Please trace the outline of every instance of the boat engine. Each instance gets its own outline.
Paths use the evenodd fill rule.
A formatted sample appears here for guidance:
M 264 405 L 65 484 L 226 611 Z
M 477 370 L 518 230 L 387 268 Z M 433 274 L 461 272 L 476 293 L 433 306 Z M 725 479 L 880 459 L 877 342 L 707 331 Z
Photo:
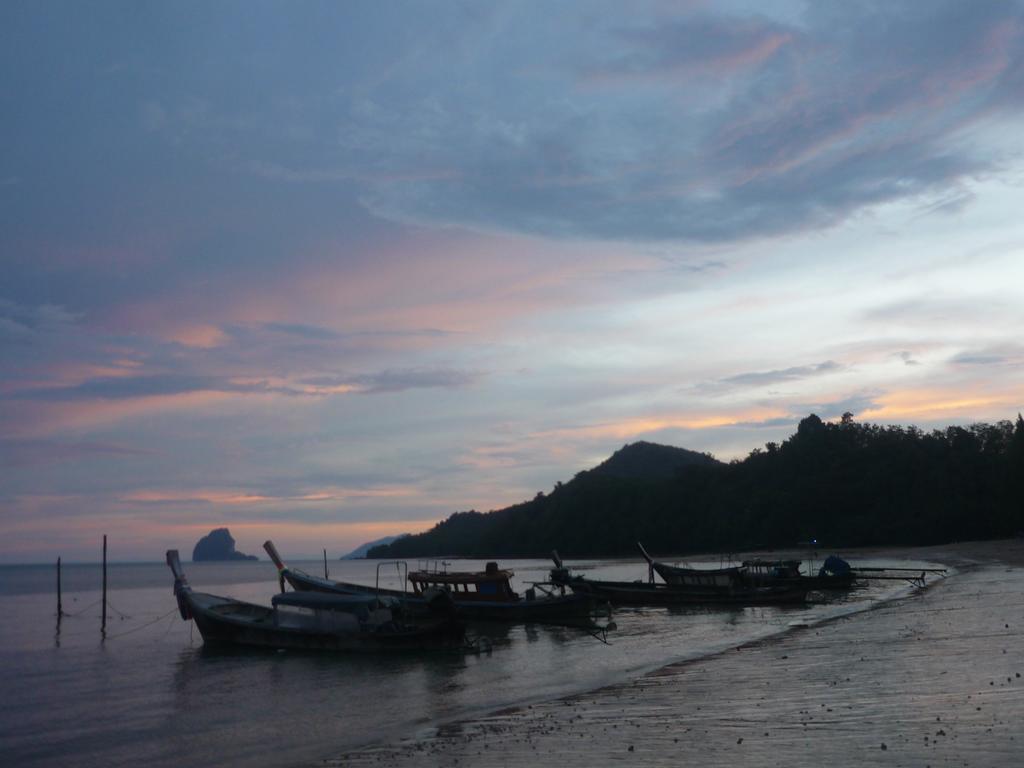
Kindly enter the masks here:
M 432 613 L 444 615 L 454 615 L 457 609 L 452 594 L 446 589 L 439 587 L 429 587 L 422 593 L 428 608 Z
M 845 577 L 849 575 L 851 571 L 851 567 L 849 563 L 843 559 L 835 555 L 828 555 L 819 571 L 819 577 Z
M 555 568 L 551 569 L 549 573 L 549 580 L 553 583 L 557 585 L 563 586 L 569 583 L 571 579 L 571 575 L 569 570 L 564 564 L 557 551 L 558 550 L 552 550 L 552 558 L 554 562 Z

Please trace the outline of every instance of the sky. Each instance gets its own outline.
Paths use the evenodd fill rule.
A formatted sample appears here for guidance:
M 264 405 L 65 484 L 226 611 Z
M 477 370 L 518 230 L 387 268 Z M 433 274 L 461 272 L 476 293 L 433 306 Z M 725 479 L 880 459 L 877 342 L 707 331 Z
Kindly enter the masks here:
M 104 533 L 115 560 L 158 560 L 169 547 L 187 552 L 211 528 L 228 526 L 241 551 L 255 553 L 271 537 L 286 556 L 340 554 L 381 536 L 425 530 L 454 511 L 496 509 L 533 497 L 639 439 L 679 446 L 731 460 L 790 435 L 805 415 L 931 428 L 1015 418 L 1024 404 L 1024 11 L 1021 2 L 602 2 L 71 2 L 9 0 L 0 5 L 0 563 L 98 560 Z

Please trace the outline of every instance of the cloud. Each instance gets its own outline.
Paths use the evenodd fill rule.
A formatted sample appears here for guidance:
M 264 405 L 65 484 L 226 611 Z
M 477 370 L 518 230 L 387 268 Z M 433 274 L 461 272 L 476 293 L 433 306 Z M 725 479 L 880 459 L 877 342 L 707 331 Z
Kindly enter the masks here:
M 732 375 L 698 384 L 690 389 L 697 392 L 713 394 L 733 389 L 765 387 L 786 382 L 793 382 L 844 371 L 844 366 L 831 359 L 820 363 L 774 370 L 747 372 Z
M 1016 299 L 1010 295 L 993 292 L 983 297 L 972 296 L 965 293 L 956 296 L 936 294 L 917 295 L 880 304 L 866 310 L 860 315 L 864 321 L 883 325 L 887 327 L 899 326 L 932 328 L 945 326 L 954 318 L 970 318 L 972 323 L 996 325 L 1000 323 L 1012 322 L 1017 312 Z
M 843 367 L 834 361 L 828 360 L 822 363 L 805 366 L 800 366 L 777 370 L 743 373 L 723 378 L 719 382 L 727 385 L 746 386 L 762 386 L 807 378 L 840 371 Z
M 360 387 L 362 392 L 368 394 L 394 393 L 411 389 L 432 388 L 460 388 L 471 384 L 481 376 L 475 372 L 452 369 L 393 369 L 367 375 L 353 377 L 350 381 Z
M 269 333 L 296 337 L 309 340 L 326 341 L 336 341 L 349 339 L 426 337 L 439 338 L 452 335 L 452 332 L 433 328 L 398 330 L 373 330 L 340 332 L 327 327 L 293 323 L 272 322 L 263 324 L 258 328 Z M 241 329 L 236 326 L 233 330 L 237 336 L 242 333 Z
M 1000 365 L 1008 362 L 1008 358 L 1000 354 L 977 352 L 964 352 L 953 357 L 950 362 L 956 365 Z
M 152 451 L 145 451 L 113 444 L 90 441 L 66 442 L 47 440 L 15 439 L 0 439 L 0 462 L 7 466 L 22 468 L 106 456 L 118 457 L 152 455 Z
M 162 374 L 94 378 L 69 386 L 44 386 L 10 392 L 7 397 L 16 400 L 59 402 L 90 400 L 127 400 L 139 398 L 176 396 L 196 393 L 271 394 L 293 397 L 312 396 L 358 392 L 364 394 L 380 394 L 427 388 L 459 388 L 470 384 L 480 376 L 475 372 L 451 369 L 395 369 L 366 374 L 347 376 L 311 376 L 300 379 L 293 385 L 262 380 L 255 381 L 231 377 L 208 375 Z
M 38 401 L 117 400 L 150 397 L 161 397 L 202 392 L 303 394 L 297 390 L 281 387 L 274 387 L 262 382 L 252 383 L 238 382 L 226 377 L 180 374 L 154 374 L 152 375 L 94 378 L 71 386 L 45 387 L 16 391 L 7 395 L 12 398 Z
M 811 9 L 799 21 L 685 11 L 674 17 L 637 15 L 627 28 L 619 17 L 574 36 L 574 43 L 554 56 L 539 52 L 546 65 L 527 77 L 517 72 L 495 75 L 492 84 L 477 79 L 461 99 L 432 92 L 410 110 L 426 119 L 419 131 L 398 136 L 409 115 L 380 92 L 371 109 L 350 114 L 342 135 L 361 137 L 352 160 L 368 150 L 407 170 L 404 179 L 368 182 L 360 199 L 375 213 L 402 221 L 438 222 L 566 236 L 655 240 L 729 241 L 830 226 L 866 207 L 899 200 L 934 197 L 932 212 L 955 213 L 970 201 L 962 183 L 980 173 L 999 168 L 1004 159 L 962 138 L 978 120 L 1019 117 L 1020 98 L 1005 78 L 1024 63 L 1024 25 L 1018 4 L 993 3 L 980 7 L 945 2 L 920 15 L 900 6 Z M 511 25 L 504 45 L 518 45 L 525 30 Z M 554 28 L 573 23 L 569 12 L 551 17 Z M 408 86 L 419 80 L 415 73 L 402 71 L 393 74 Z M 423 171 L 440 166 L 452 172 L 439 180 Z M 565 90 L 565 77 L 578 76 L 577 91 Z M 514 94 L 521 89 L 532 94 L 532 106 Z
M 5 299 L 0 299 L 0 343 L 20 342 L 41 334 L 53 334 L 61 332 L 78 321 L 80 316 L 60 306 L 44 304 L 34 306 L 21 304 Z
M 971 350 L 966 350 L 955 355 L 950 359 L 950 363 L 955 366 L 983 366 L 990 365 L 994 366 L 1019 365 L 1024 361 L 1024 348 L 1016 345 L 1007 344 Z
M 612 55 L 609 61 L 590 68 L 585 76 L 600 82 L 623 80 L 675 79 L 681 76 L 703 77 L 728 74 L 762 64 L 799 35 L 795 29 L 757 17 L 747 19 L 723 16 L 696 15 L 665 21 L 654 26 L 625 27 L 615 32 L 623 43 L 624 52 Z
M 332 340 L 341 338 L 341 334 L 331 329 L 318 326 L 314 326 L 294 323 L 266 323 L 262 327 L 269 332 L 292 336 L 296 336 L 304 339 L 323 340 Z

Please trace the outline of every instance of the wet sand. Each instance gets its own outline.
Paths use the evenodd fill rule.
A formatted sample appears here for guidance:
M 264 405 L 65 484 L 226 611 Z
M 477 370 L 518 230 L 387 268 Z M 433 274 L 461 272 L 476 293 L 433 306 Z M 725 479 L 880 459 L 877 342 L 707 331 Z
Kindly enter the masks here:
M 613 763 L 652 766 L 1018 766 L 1024 761 L 1024 539 L 893 551 L 875 550 L 843 553 L 852 557 L 874 555 L 943 562 L 957 572 L 906 598 L 818 626 L 801 629 L 697 661 L 671 665 L 627 683 L 444 726 L 423 738 L 362 749 L 325 762 L 331 766 L 592 766 Z

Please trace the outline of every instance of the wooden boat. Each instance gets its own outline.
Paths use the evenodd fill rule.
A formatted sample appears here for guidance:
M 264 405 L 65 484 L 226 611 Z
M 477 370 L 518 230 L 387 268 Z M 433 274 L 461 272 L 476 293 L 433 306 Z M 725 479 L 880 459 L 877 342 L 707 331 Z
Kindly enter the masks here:
M 826 559 L 817 574 L 803 574 L 800 569 L 802 561 L 794 560 L 753 559 L 743 561 L 742 566 L 749 579 L 755 583 L 764 584 L 782 584 L 803 585 L 809 590 L 845 590 L 854 586 L 858 578 L 858 574 L 847 561 L 835 555 L 830 555 Z
M 674 566 L 653 560 L 642 545 L 638 543 L 640 551 L 652 571 L 657 573 L 668 584 L 697 586 L 708 584 L 725 587 L 730 586 L 782 586 L 815 590 L 849 589 L 855 583 L 856 573 L 845 560 L 834 555 L 827 558 L 817 575 L 806 575 L 800 572 L 801 561 L 793 559 L 751 559 L 743 561 L 740 565 L 714 569 L 703 569 Z
M 806 602 L 806 591 L 794 588 L 778 587 L 754 587 L 742 590 L 702 591 L 660 583 L 600 581 L 575 576 L 566 584 L 576 592 L 589 595 L 595 599 L 609 602 L 613 605 L 641 606 L 648 605 L 736 606 L 740 607 L 751 606 L 784 605 L 802 604 Z
M 561 623 L 589 619 L 596 607 L 590 595 L 566 590 L 564 586 L 546 583 L 533 584 L 522 597 L 512 589 L 510 580 L 515 572 L 498 568 L 496 562 L 487 562 L 484 572 L 452 572 L 433 570 L 422 570 L 409 573 L 408 578 L 416 596 L 427 595 L 433 589 L 443 589 L 451 595 L 458 613 L 468 619 L 520 622 Z
M 455 613 L 462 618 L 472 620 L 560 624 L 577 624 L 590 618 L 596 607 L 590 595 L 567 590 L 565 585 L 542 583 L 533 584 L 522 597 L 512 589 L 510 580 L 514 572 L 498 569 L 496 563 L 488 563 L 484 572 L 453 572 L 434 570 L 407 571 L 406 580 L 412 587 L 412 593 L 320 578 L 287 566 L 270 540 L 263 546 L 279 571 L 280 578 L 299 591 L 315 591 L 339 594 L 366 594 L 390 597 L 397 600 L 411 612 L 420 613 L 429 605 L 441 606 L 447 600 L 454 606 Z
M 648 564 L 651 575 L 648 580 L 653 583 L 653 573 L 657 573 L 666 584 L 678 587 L 689 587 L 697 590 L 706 588 L 711 589 L 733 589 L 751 586 L 745 577 L 742 566 L 702 569 L 669 565 L 653 560 L 639 541 L 637 545 Z
M 175 578 L 174 591 L 182 618 L 194 620 L 205 642 L 209 644 L 225 644 L 280 649 L 359 652 L 449 648 L 462 647 L 465 627 L 451 616 L 440 616 L 428 621 L 409 622 L 404 618 L 401 606 L 394 601 L 376 596 L 294 592 L 274 596 L 271 608 L 226 597 L 193 591 L 184 574 L 177 550 L 169 550 L 165 556 Z
M 596 580 L 572 575 L 562 562 L 557 552 L 552 552 L 555 567 L 550 574 L 551 581 L 566 586 L 579 594 L 586 594 L 614 605 L 717 605 L 744 606 L 801 604 L 806 601 L 807 589 L 800 585 L 757 585 L 743 579 L 740 568 L 712 569 L 678 569 L 674 582 L 655 583 L 651 577 L 647 582 L 639 580 L 632 582 Z
M 390 597 L 405 601 L 412 596 L 409 592 L 359 584 L 337 581 L 307 573 L 297 568 L 286 565 L 272 541 L 268 540 L 263 545 L 271 560 L 278 570 L 282 593 L 287 583 L 296 591 L 326 592 L 341 594 L 362 594 Z M 393 562 L 378 564 L 378 582 L 381 565 L 396 564 Z

